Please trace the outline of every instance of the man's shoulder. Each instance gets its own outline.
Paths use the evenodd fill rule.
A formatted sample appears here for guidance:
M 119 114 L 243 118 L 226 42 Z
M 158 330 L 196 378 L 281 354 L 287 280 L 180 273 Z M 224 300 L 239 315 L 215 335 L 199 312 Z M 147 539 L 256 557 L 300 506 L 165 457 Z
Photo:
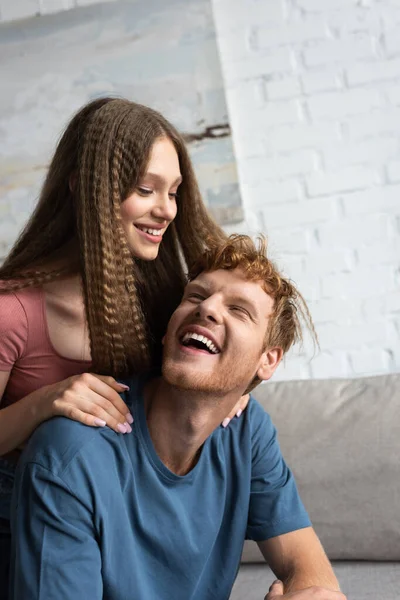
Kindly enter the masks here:
M 251 394 L 247 408 L 248 418 L 250 427 L 255 431 L 261 427 L 273 427 L 270 415 L 267 412 L 258 400 Z
M 87 426 L 80 423 L 64 417 L 56 417 L 42 423 L 33 433 L 23 453 L 20 461 L 21 465 L 32 463 L 40 465 L 58 475 L 67 468 L 76 457 L 88 458 L 94 453 L 105 452 L 112 444 L 113 437 L 118 435 L 107 427 L 96 428 Z

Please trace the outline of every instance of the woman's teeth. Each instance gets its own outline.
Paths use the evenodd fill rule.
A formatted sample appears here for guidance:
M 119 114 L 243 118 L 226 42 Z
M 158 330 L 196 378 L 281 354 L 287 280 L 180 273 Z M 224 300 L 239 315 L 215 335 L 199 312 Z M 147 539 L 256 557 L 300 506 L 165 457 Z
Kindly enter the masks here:
M 165 233 L 165 228 L 163 229 L 153 229 L 142 227 L 137 227 L 144 232 L 154 236 L 158 236 L 163 235 L 164 231 Z

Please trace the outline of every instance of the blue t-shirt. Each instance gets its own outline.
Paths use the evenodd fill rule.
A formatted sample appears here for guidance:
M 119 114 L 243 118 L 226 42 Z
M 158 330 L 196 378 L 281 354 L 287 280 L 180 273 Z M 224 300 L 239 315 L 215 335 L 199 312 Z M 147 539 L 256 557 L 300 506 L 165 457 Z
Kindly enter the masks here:
M 11 600 L 18 600 L 128 600 L 228 600 L 236 576 L 245 537 L 259 541 L 311 525 L 298 494 L 293 476 L 283 460 L 270 418 L 253 397 L 241 418 L 233 420 L 227 428 L 218 427 L 204 443 L 198 463 L 186 476 L 177 476 L 164 465 L 156 453 L 147 427 L 140 380 L 131 381 L 131 391 L 122 395 L 135 416 L 132 434 L 120 435 L 108 428 L 90 428 L 64 418 L 57 418 L 41 425 L 33 435 L 18 465 L 12 512 L 13 546 Z

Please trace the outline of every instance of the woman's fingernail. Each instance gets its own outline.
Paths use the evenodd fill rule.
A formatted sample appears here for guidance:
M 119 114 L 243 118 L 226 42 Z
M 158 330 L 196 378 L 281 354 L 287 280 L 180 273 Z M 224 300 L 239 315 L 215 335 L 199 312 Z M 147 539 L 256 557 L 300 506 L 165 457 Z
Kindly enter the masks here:
M 127 429 L 126 429 L 125 425 L 119 423 L 117 426 L 117 428 L 120 432 L 124 434 L 127 433 Z
M 129 423 L 125 422 L 124 425 L 126 427 L 127 433 L 131 433 L 132 431 L 132 429 Z
M 240 417 L 243 411 L 241 410 L 243 409 L 239 409 L 236 413 L 236 417 Z
M 135 421 L 134 420 L 133 416 L 129 413 L 128 413 L 124 416 L 126 416 L 126 419 L 129 424 L 131 424 Z
M 130 389 L 130 387 L 124 384 L 120 383 L 119 382 L 119 386 L 124 390 L 129 391 Z
M 229 423 L 231 419 L 227 417 L 227 418 L 224 419 L 222 423 L 222 427 L 226 428 Z
M 106 421 L 102 420 L 98 418 L 94 418 L 94 421 L 93 421 L 96 426 L 102 427 L 106 426 Z

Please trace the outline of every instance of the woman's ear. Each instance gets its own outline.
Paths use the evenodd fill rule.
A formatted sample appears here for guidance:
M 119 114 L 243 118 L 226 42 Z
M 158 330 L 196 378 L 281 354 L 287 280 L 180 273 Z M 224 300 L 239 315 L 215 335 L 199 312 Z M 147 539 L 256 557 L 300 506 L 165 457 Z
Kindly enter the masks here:
M 278 347 L 266 349 L 262 355 L 260 365 L 257 371 L 257 375 L 259 379 L 264 380 L 270 379 L 281 361 L 283 357 L 283 352 L 282 348 Z

